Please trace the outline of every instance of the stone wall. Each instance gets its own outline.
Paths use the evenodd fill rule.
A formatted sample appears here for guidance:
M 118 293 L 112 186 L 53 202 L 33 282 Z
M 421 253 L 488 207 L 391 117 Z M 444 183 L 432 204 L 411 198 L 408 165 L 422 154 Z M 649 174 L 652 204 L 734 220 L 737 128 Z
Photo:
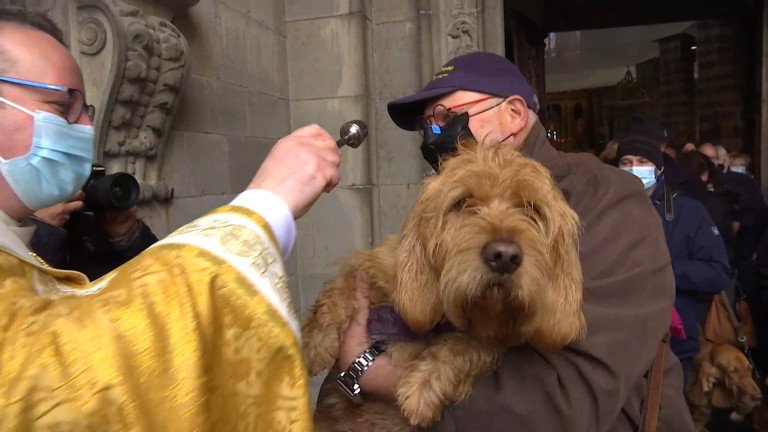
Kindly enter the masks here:
M 158 208 L 153 209 L 151 222 L 154 229 L 164 234 L 201 215 L 210 209 L 227 202 L 246 187 L 261 162 L 277 139 L 290 131 L 286 30 L 283 1 L 279 0 L 250 1 L 246 0 L 205 0 L 176 17 L 172 21 L 186 37 L 190 51 L 189 79 L 169 139 L 164 171 L 167 183 L 175 189 L 175 198 L 170 205 L 154 206 L 168 208 L 165 214 Z

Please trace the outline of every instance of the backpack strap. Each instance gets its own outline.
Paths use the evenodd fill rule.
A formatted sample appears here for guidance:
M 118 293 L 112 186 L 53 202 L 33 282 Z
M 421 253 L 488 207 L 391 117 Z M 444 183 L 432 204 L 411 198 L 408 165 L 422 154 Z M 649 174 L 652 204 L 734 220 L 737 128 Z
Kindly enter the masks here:
M 675 195 L 673 191 L 665 183 L 662 200 L 653 203 L 656 210 L 662 219 L 662 222 L 666 221 L 668 223 L 664 224 L 665 237 L 669 238 L 669 225 L 674 219 L 674 206 L 673 199 Z
M 674 194 L 666 183 L 664 185 L 664 215 L 663 215 L 667 222 L 672 222 L 674 218 L 674 209 L 673 202 Z

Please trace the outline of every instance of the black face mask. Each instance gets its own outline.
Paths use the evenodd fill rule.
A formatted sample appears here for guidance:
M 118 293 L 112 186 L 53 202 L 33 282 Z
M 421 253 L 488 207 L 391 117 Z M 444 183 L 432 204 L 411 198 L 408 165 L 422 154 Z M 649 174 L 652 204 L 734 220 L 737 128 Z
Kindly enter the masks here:
M 469 120 L 469 113 L 463 113 L 451 119 L 453 120 L 445 127 L 429 126 L 424 128 L 423 142 L 420 148 L 424 159 L 431 165 L 436 172 L 439 171 L 440 161 L 442 157 L 444 159 L 457 151 L 457 143 L 462 140 L 475 139 L 468 126 Z

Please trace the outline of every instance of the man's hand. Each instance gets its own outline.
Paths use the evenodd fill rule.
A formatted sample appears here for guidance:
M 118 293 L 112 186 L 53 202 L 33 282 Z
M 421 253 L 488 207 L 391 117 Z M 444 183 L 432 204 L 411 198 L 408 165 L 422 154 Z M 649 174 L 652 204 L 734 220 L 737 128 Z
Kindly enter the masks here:
M 125 211 L 112 210 L 108 210 L 98 214 L 97 215 L 101 229 L 109 238 L 114 240 L 126 236 L 134 230 L 138 230 L 137 205 Z
M 35 212 L 34 216 L 50 224 L 61 228 L 68 222 L 73 212 L 83 211 L 84 203 L 83 201 L 85 196 L 81 189 L 76 195 L 65 202 L 57 204 L 53 206 L 41 209 Z
M 269 191 L 280 197 L 288 206 L 294 217 L 298 218 L 305 214 L 322 192 L 329 192 L 338 184 L 340 176 L 338 170 L 341 159 L 341 154 L 334 139 L 327 132 L 317 125 L 311 125 L 297 130 L 276 143 L 254 177 L 247 189 L 260 189 Z
M 367 276 L 361 269 L 358 273 L 355 283 L 356 291 L 356 300 L 352 318 L 342 340 L 337 368 L 342 371 L 346 370 L 359 355 L 369 348 L 371 342 L 367 328 L 367 324 L 370 308 L 370 296 L 369 281 Z M 361 377 L 359 383 L 363 391 L 394 402 L 396 389 L 405 370 L 398 367 L 385 352 L 376 359 L 372 365 Z

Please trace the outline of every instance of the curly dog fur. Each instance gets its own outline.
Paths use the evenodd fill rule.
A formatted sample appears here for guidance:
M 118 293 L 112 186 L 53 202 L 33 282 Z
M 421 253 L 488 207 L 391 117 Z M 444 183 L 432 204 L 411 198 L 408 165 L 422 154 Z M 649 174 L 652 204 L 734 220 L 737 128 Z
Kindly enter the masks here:
M 310 311 L 302 332 L 308 369 L 313 376 L 332 366 L 338 358 L 341 339 L 352 315 L 355 296 L 354 283 L 358 270 L 365 270 L 370 280 L 371 304 L 392 303 L 412 331 L 427 335 L 440 322 L 448 321 L 459 331 L 428 336 L 416 342 L 391 342 L 388 351 L 394 361 L 408 366 L 395 394 L 397 405 L 369 399 L 362 405 L 353 405 L 337 388 L 322 390 L 315 417 L 317 431 L 413 431 L 437 421 L 443 409 L 469 395 L 474 376 L 494 369 L 502 351 L 525 342 L 540 351 L 557 350 L 586 333 L 582 310 L 582 277 L 578 253 L 579 221 L 544 166 L 504 146 L 486 147 L 466 142 L 454 157 L 444 162 L 439 174 L 424 181 L 414 208 L 399 233 L 374 250 L 358 252 L 346 260 L 336 278 L 327 283 Z M 513 243 L 523 256 L 515 272 L 494 271 L 483 254 L 484 247 L 494 241 Z

